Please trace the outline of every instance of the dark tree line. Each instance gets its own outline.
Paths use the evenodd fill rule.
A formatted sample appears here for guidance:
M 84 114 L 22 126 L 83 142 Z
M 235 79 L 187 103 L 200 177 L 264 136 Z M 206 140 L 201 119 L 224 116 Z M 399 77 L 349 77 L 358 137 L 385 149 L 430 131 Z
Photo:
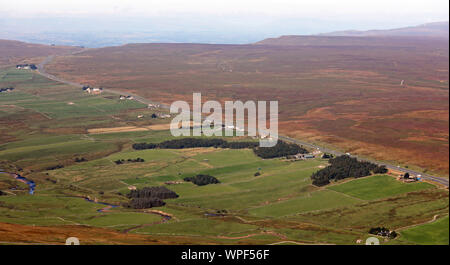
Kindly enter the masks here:
M 192 177 L 188 177 L 184 178 L 184 181 L 186 181 L 194 183 L 195 185 L 202 186 L 210 184 L 216 184 L 220 183 L 220 181 L 214 177 L 209 175 L 200 174 Z
M 308 151 L 302 147 L 296 144 L 292 144 L 281 141 L 278 141 L 276 145 L 272 147 L 259 147 L 254 149 L 255 154 L 264 159 L 280 157 L 284 157 L 292 155 L 300 154 L 304 154 L 308 153 Z
M 385 166 L 379 166 L 375 164 L 369 162 L 363 161 L 359 161 L 355 158 L 345 155 L 330 159 L 329 162 L 331 165 L 312 174 L 311 178 L 314 185 L 319 186 L 323 186 L 329 184 L 331 180 L 337 180 L 344 179 L 349 177 L 353 177 L 357 178 L 371 175 L 372 173 L 377 174 L 383 174 L 388 172 Z
M 6 193 L 0 190 L 0 196 L 3 196 L 8 195 Z
M 136 143 L 132 145 L 132 148 L 136 150 L 155 149 L 158 147 L 158 144 L 150 143 Z
M 157 198 L 161 199 L 178 198 L 179 196 L 174 192 L 163 186 L 157 186 L 153 187 L 145 187 L 141 189 L 132 190 L 128 195 L 128 198 Z
M 260 144 L 257 142 L 227 142 L 227 144 L 222 148 L 238 149 L 255 148 Z
M 155 207 L 160 207 L 165 205 L 165 202 L 158 198 L 134 198 L 128 203 L 124 204 L 124 207 L 136 209 L 143 209 Z
M 235 149 L 254 148 L 259 144 L 256 142 L 228 142 L 222 139 L 218 139 L 216 138 L 212 139 L 196 138 L 184 138 L 178 139 L 170 140 L 155 144 L 156 143 L 137 143 L 132 146 L 134 150 L 153 149 L 159 148 L 162 149 L 174 149 L 195 148 L 204 147 L 227 148 Z
M 138 158 L 134 159 L 126 159 L 128 160 L 120 159 L 113 162 L 118 165 L 128 163 L 132 163 L 145 162 L 145 160 L 141 158 Z
M 180 197 L 176 193 L 170 190 L 163 186 L 157 187 L 146 187 L 142 189 L 133 190 L 126 196 L 131 199 L 129 202 L 124 204 L 124 207 L 132 208 L 137 209 L 142 209 L 156 207 L 165 206 L 163 199 L 176 198 Z
M 170 140 L 159 143 L 137 143 L 132 146 L 134 150 L 154 149 L 158 148 L 163 149 L 179 149 L 188 148 L 211 147 L 220 148 L 241 149 L 252 148 L 255 154 L 265 159 L 269 158 L 282 157 L 298 154 L 305 154 L 309 152 L 302 147 L 296 144 L 292 144 L 281 141 L 278 141 L 274 147 L 258 147 L 259 143 L 257 142 L 228 142 L 222 139 L 188 138 L 184 138 L 180 139 Z

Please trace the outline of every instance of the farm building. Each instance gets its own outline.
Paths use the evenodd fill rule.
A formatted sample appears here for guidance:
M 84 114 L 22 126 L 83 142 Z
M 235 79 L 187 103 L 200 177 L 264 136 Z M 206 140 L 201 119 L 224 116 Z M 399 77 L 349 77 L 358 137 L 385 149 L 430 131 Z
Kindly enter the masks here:
M 6 88 L 0 88 L 0 93 L 3 92 L 10 92 L 14 90 L 14 87 L 8 87 Z
M 155 108 L 159 108 L 161 106 L 158 104 L 148 104 L 148 108 L 151 109 Z
M 168 114 L 160 114 L 159 117 L 162 118 L 169 118 L 172 117 Z
M 29 69 L 33 70 L 35 70 L 38 68 L 34 65 L 36 64 L 18 64 L 20 65 L 16 65 L 16 69 L 20 69 L 31 70 Z
M 312 159 L 316 157 L 312 154 L 297 154 L 293 156 L 295 157 L 294 158 L 298 160 Z
M 104 91 L 103 90 L 102 88 L 93 88 L 89 87 L 85 89 L 86 92 L 90 94 L 100 94 Z

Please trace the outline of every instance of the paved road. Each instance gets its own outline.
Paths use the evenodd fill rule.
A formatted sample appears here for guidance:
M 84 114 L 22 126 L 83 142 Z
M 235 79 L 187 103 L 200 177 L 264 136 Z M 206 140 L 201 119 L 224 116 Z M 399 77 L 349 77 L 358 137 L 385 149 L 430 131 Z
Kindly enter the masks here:
M 387 167 L 386 168 L 406 173 L 413 175 L 421 175 L 423 179 L 430 180 L 445 186 L 449 188 L 449 179 L 434 176 L 420 172 L 405 168 L 400 167 L 393 165 L 363 158 L 355 155 L 351 155 L 353 157 L 379 165 L 383 165 Z M 279 139 L 322 151 L 323 152 L 332 154 L 336 156 L 344 155 L 344 153 L 334 150 L 329 149 L 315 144 L 304 142 L 300 140 L 291 138 L 286 136 L 279 135 Z M 52 80 L 67 84 L 72 86 L 79 87 L 83 87 L 83 85 L 62 79 L 52 75 L 45 72 L 44 66 L 48 63 L 53 60 L 54 56 L 49 56 L 37 66 L 37 71 L 42 75 Z M 169 109 L 168 105 L 163 104 L 146 99 L 138 95 L 132 93 L 120 91 L 109 89 L 104 89 L 105 92 L 107 92 L 119 95 L 132 96 L 136 100 L 146 105 L 150 104 L 157 105 L 159 104 L 161 108 Z M 81 51 L 73 53 L 79 53 Z

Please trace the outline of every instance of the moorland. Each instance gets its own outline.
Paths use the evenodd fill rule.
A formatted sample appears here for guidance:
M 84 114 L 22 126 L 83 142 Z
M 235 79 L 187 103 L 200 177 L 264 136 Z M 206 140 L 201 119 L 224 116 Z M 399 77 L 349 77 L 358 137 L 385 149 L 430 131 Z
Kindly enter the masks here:
M 33 70 L 19 70 L 6 65 L 0 71 L 0 86 L 15 87 L 14 91 L 0 93 L 0 171 L 19 174 L 35 184 L 34 194 L 30 195 L 28 186 L 10 174 L 0 172 L 0 244 L 63 244 L 68 236 L 78 237 L 82 244 L 362 244 L 373 227 L 385 227 L 398 233 L 396 238 L 379 237 L 383 244 L 448 244 L 448 189 L 427 182 L 403 183 L 389 173 L 334 181 L 325 186 L 312 185 L 311 175 L 327 166 L 329 161 L 318 156 L 311 159 L 295 161 L 279 158 L 263 159 L 250 148 L 233 149 L 226 146 L 173 149 L 169 148 L 135 149 L 137 143 L 146 143 L 150 146 L 171 146 L 159 144 L 174 138 L 166 126 L 170 119 L 155 117 L 155 113 L 164 113 L 164 109 L 150 109 L 145 105 L 133 100 L 120 100 L 118 95 L 106 92 L 96 95 L 88 94 L 80 88 L 49 80 Z M 165 193 L 163 206 L 141 209 L 141 202 L 125 207 L 136 194 L 146 194 L 155 190 Z M 227 137 L 226 142 L 250 142 L 255 140 L 247 137 Z M 445 88 L 427 88 L 437 95 Z M 307 105 L 294 103 L 307 111 Z M 200 179 L 202 186 L 190 181 Z M 161 97 L 156 90 L 150 94 Z M 65 56 L 55 62 L 69 59 Z M 198 57 L 208 58 L 208 53 Z M 105 75 L 114 76 L 106 70 Z
M 201 92 L 205 99 L 223 100 L 278 100 L 280 111 L 280 132 L 286 135 L 331 147 L 343 151 L 442 176 L 448 177 L 449 96 L 448 71 L 448 38 L 396 37 L 283 36 L 246 45 L 172 44 L 135 44 L 86 50 L 82 52 L 57 57 L 45 67 L 48 72 L 64 79 L 122 91 L 133 92 L 152 100 L 169 104 L 178 99 L 190 101 L 194 92 Z

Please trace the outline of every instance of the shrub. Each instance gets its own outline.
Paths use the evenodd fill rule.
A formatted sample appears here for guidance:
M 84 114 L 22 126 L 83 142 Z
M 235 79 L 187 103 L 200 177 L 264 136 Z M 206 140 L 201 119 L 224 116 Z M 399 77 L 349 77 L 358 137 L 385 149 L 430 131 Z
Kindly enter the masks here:
M 216 184 L 221 182 L 213 176 L 200 174 L 193 177 L 188 177 L 184 178 L 184 181 L 188 181 L 193 183 L 196 185 L 201 186 L 211 184 Z
M 80 158 L 77 157 L 75 160 L 75 162 L 77 162 L 78 163 L 87 161 L 84 157 Z
M 48 167 L 47 166 L 46 170 L 54 170 L 62 168 L 64 168 L 64 166 L 59 164 L 59 165 Z

